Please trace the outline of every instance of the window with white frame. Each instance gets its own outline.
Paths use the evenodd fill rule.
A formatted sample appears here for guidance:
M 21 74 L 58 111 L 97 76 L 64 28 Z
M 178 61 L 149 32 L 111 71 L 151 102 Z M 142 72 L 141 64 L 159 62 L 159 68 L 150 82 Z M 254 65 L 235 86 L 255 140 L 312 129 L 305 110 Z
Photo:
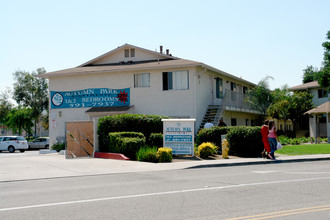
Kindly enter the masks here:
M 185 90 L 189 89 L 189 75 L 188 71 L 175 71 L 173 72 L 163 72 L 163 90 Z
M 220 78 L 216 78 L 216 98 L 223 98 L 223 80 Z
M 150 87 L 150 73 L 142 73 L 140 74 L 134 74 L 134 87 Z
M 231 91 L 232 91 L 236 92 L 237 90 L 237 84 L 233 82 L 231 82 Z
M 125 49 L 124 52 L 124 57 L 129 57 L 129 49 Z

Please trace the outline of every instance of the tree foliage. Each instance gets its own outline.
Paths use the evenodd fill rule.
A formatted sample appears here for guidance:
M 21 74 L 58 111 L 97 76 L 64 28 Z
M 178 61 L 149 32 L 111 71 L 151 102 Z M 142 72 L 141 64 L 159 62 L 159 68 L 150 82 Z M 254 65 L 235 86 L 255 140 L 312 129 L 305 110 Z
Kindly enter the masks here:
M 313 95 L 306 91 L 298 91 L 293 94 L 289 111 L 290 111 L 290 118 L 293 122 L 294 128 L 296 128 L 296 125 L 303 126 L 304 124 L 308 125 L 309 123 L 308 115 L 303 114 L 309 110 L 315 107 L 312 100 L 313 99 Z
M 311 66 L 307 66 L 306 69 L 303 70 L 303 83 L 309 83 L 307 82 L 317 81 L 319 78 L 320 73 L 319 72 L 318 68 Z
M 272 93 L 273 98 L 273 102 L 269 107 L 267 110 L 268 115 L 274 118 L 285 121 L 284 122 L 284 127 L 286 127 L 286 122 L 289 118 L 290 120 L 290 111 L 289 113 L 290 104 L 292 100 L 292 98 L 289 91 L 287 86 L 285 86 L 281 89 L 275 89 Z
M 303 123 L 303 120 L 308 120 L 308 117 L 304 113 L 314 107 L 312 100 L 313 97 L 308 91 L 292 93 L 289 91 L 287 86 L 285 86 L 281 89 L 277 89 L 272 92 L 272 94 L 274 101 L 269 107 L 267 111 L 268 115 L 274 118 L 284 121 L 284 128 L 286 128 L 286 121 L 290 119 L 293 123 L 294 127 L 298 123 Z
M 260 112 L 264 117 L 266 116 L 268 107 L 270 106 L 273 101 L 273 98 L 271 92 L 269 88 L 268 79 L 273 77 L 268 76 L 260 81 L 256 87 L 249 91 L 246 101 L 250 107 Z
M 1 124 L 5 124 L 7 119 L 7 117 L 9 113 L 13 106 L 11 102 L 9 100 L 10 94 L 10 90 L 6 90 L 8 91 L 1 92 L 0 95 L 0 122 Z
M 329 30 L 327 33 L 327 40 L 329 40 L 329 41 L 324 42 L 322 45 L 323 46 L 325 51 L 324 53 L 323 64 L 322 68 L 320 72 L 320 76 L 318 80 L 319 84 L 322 86 L 327 88 L 328 92 L 330 92 L 330 32 Z
M 13 108 L 9 113 L 7 117 L 6 124 L 8 127 L 12 129 L 13 133 L 17 133 L 20 135 L 21 135 L 23 130 L 25 130 L 27 134 L 31 134 L 32 132 L 33 123 L 32 119 L 33 111 L 31 108 L 27 108 L 15 107 L 17 108 Z
M 36 77 L 40 74 L 46 73 L 45 68 L 40 68 L 31 73 L 23 71 L 17 71 L 13 74 L 15 81 L 14 86 L 13 99 L 17 102 L 19 106 L 23 106 L 32 110 L 32 115 L 30 116 L 34 119 L 35 125 L 39 122 L 42 112 L 46 109 L 48 109 L 48 85 L 46 80 Z M 36 133 L 36 128 L 35 131 Z

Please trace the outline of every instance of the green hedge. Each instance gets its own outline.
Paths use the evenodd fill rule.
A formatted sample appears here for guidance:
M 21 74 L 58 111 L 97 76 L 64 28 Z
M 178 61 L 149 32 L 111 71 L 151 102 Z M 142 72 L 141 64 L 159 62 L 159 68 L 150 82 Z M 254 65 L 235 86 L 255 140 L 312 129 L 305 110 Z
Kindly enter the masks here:
M 219 150 L 221 150 L 221 135 L 226 134 L 227 134 L 230 129 L 235 127 L 229 126 L 231 127 L 222 127 L 214 126 L 214 127 L 207 129 L 201 129 L 198 133 L 196 137 L 196 141 L 197 145 L 201 145 L 203 143 L 209 142 L 214 143 L 218 148 L 219 146 Z
M 238 126 L 236 127 L 232 127 L 228 133 L 227 135 L 227 139 L 230 145 L 229 150 L 229 155 L 231 155 L 243 157 L 260 157 L 262 152 L 264 148 L 262 141 L 261 131 L 260 133 L 261 127 L 259 126 L 252 127 L 244 126 Z
M 261 130 L 260 126 L 249 127 L 251 126 L 236 126 L 218 127 L 216 126 L 209 129 L 203 129 L 197 134 L 196 141 L 197 145 L 208 142 L 214 143 L 221 151 L 221 135 L 227 134 L 227 139 L 229 143 L 229 154 L 234 156 L 247 157 L 260 157 L 261 153 L 263 150 L 263 146 L 260 129 Z
M 159 148 L 163 147 L 163 134 L 161 133 L 152 133 L 149 138 L 149 144 L 152 146 L 157 146 L 155 147 Z
M 131 159 L 136 159 L 136 154 L 139 150 L 140 148 L 145 146 L 146 142 L 146 138 L 145 137 L 142 133 L 138 132 L 114 132 L 108 134 L 109 143 L 107 147 L 103 152 L 121 153 Z
M 111 132 L 126 132 L 130 131 L 143 133 L 148 142 L 151 133 L 163 133 L 163 123 L 161 120 L 169 117 L 154 115 L 132 114 L 120 114 L 118 115 L 107 116 L 100 118 L 98 126 L 99 143 L 100 151 L 104 151 L 109 144 L 108 134 Z

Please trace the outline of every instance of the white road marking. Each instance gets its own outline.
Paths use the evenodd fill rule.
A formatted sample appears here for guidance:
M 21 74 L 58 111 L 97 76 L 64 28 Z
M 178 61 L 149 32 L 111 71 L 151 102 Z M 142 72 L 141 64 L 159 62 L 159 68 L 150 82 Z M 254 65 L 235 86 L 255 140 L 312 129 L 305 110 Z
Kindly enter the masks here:
M 203 191 L 220 190 L 224 189 L 244 187 L 253 186 L 264 185 L 284 183 L 302 182 L 307 181 L 323 180 L 330 179 L 330 176 L 327 177 L 322 177 L 308 178 L 300 179 L 284 180 L 276 181 L 262 182 L 242 184 L 222 186 L 214 187 L 190 189 L 182 190 L 178 190 L 162 192 L 151 193 L 131 195 L 111 197 L 99 198 L 95 199 L 79 200 L 63 202 L 54 203 L 50 203 L 35 205 L 6 208 L 2 208 L 1 207 L 0 212 L 4 212 L 8 211 L 28 209 L 46 207 L 65 205 L 96 202 L 124 199 L 136 198 L 143 197 L 147 197 L 163 195 L 177 194 L 195 192 Z
M 283 173 L 290 174 L 298 174 L 309 175 L 313 174 L 311 175 L 315 175 L 318 174 L 316 175 L 325 174 L 330 174 L 330 172 L 285 172 Z
M 262 174 L 266 174 L 270 173 L 279 172 L 277 171 L 252 171 L 253 173 Z

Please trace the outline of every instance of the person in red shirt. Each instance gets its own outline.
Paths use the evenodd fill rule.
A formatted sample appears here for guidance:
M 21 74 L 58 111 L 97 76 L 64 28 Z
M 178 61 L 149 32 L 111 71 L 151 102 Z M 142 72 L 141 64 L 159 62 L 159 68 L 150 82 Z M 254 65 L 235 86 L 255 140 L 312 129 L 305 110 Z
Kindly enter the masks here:
M 267 120 L 265 120 L 264 124 L 261 129 L 262 141 L 264 145 L 264 150 L 262 154 L 264 158 L 270 159 L 274 159 L 273 158 L 271 154 L 271 148 L 268 138 L 269 131 L 268 124 L 269 126 L 269 121 Z

